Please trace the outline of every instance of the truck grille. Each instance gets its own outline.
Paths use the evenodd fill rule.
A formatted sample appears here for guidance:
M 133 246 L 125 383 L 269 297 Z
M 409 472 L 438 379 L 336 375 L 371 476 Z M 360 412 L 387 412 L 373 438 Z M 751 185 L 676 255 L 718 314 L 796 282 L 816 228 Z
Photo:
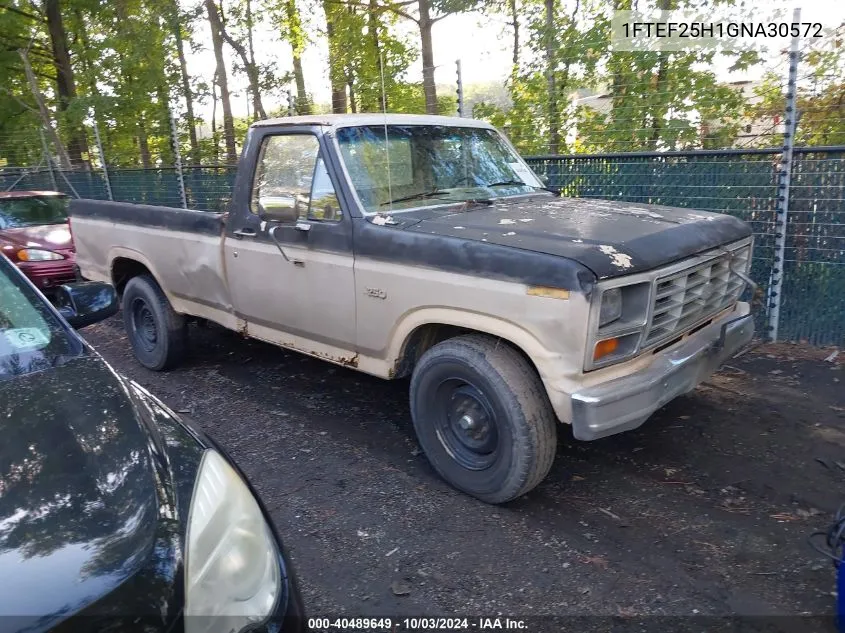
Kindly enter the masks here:
M 730 306 L 738 300 L 746 285 L 740 277 L 731 271 L 731 257 L 735 258 L 733 268 L 747 272 L 752 247 L 746 244 L 731 251 L 730 255 L 725 253 L 681 271 L 657 279 L 650 321 L 646 330 L 643 347 L 655 344 L 683 333 L 694 326 Z

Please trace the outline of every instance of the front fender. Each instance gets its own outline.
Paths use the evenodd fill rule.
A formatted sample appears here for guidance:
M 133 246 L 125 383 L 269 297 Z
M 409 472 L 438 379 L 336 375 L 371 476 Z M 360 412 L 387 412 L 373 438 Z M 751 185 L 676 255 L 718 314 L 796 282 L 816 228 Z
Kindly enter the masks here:
M 523 326 L 507 319 L 473 311 L 452 308 L 431 306 L 418 308 L 408 312 L 398 321 L 391 334 L 387 355 L 392 367 L 396 368 L 401 362 L 416 330 L 427 325 L 441 325 L 457 327 L 503 339 L 523 352 L 529 359 L 537 370 L 547 389 L 547 381 L 554 380 L 554 371 L 565 362 L 565 354 L 552 351 L 546 346 L 532 333 Z

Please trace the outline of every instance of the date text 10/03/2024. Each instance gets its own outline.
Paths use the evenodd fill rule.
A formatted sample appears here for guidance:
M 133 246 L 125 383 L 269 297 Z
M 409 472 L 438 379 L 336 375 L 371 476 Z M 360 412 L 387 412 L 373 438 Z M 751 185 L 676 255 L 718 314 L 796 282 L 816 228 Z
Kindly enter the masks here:
M 376 617 L 358 618 L 317 617 L 308 619 L 308 629 L 314 633 L 327 633 L 377 631 L 393 632 L 408 631 L 429 631 L 438 633 L 452 631 L 493 631 L 502 630 L 527 631 L 528 627 L 525 621 L 517 618 L 501 617 L 477 617 L 471 618 L 423 617 L 383 618 Z

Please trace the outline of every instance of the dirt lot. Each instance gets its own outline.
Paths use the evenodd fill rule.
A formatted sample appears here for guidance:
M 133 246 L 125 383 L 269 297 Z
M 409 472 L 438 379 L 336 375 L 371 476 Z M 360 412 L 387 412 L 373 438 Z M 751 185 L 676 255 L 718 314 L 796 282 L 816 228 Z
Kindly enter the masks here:
M 575 442 L 563 428 L 558 456 L 549 478 L 529 495 L 504 507 L 487 506 L 449 488 L 434 473 L 417 449 L 406 401 L 408 381 L 388 383 L 215 329 L 192 329 L 192 354 L 185 367 L 161 375 L 142 369 L 132 358 L 120 320 L 114 319 L 83 331 L 107 360 L 205 428 L 231 452 L 257 486 L 285 538 L 301 580 L 309 615 L 590 615 L 643 616 L 831 614 L 834 608 L 834 568 L 806 545 L 807 534 L 826 525 L 845 498 L 845 365 L 822 360 L 829 352 L 789 345 L 759 347 L 737 358 L 703 387 L 663 408 L 640 430 L 592 443 Z M 813 630 L 832 630 L 832 624 L 817 622 Z

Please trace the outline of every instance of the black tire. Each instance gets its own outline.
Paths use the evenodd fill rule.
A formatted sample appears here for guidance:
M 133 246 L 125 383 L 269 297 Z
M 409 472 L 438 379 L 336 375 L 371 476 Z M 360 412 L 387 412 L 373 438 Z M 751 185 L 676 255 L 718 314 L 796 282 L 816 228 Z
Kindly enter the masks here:
M 547 475 L 553 463 L 556 450 L 557 421 L 539 377 L 528 361 L 516 350 L 504 341 L 483 335 L 464 335 L 441 342 L 425 352 L 414 368 L 410 389 L 410 408 L 418 441 L 434 469 L 454 487 L 487 503 L 498 504 L 517 498 L 537 486 Z
M 125 328 L 136 358 L 142 365 L 152 370 L 159 371 L 171 368 L 179 364 L 184 357 L 187 345 L 187 323 L 185 317 L 175 312 L 155 279 L 149 275 L 142 275 L 131 278 L 125 287 L 122 299 L 122 311 Z

